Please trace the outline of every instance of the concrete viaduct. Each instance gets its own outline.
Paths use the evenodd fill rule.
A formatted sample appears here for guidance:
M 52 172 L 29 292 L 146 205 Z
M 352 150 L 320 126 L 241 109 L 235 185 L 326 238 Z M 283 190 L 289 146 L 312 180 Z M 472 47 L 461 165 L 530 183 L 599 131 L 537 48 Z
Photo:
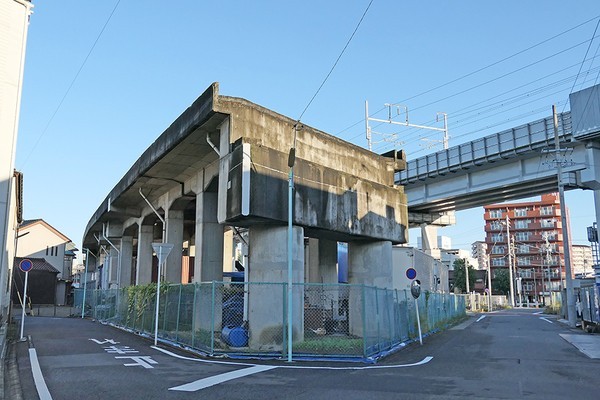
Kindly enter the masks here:
M 460 210 L 557 191 L 558 184 L 556 162 L 562 162 L 562 180 L 566 189 L 577 189 L 594 190 L 596 221 L 600 221 L 600 84 L 569 95 L 571 111 L 558 114 L 558 134 L 562 150 L 556 154 L 553 121 L 552 116 L 484 137 L 409 161 L 406 168 L 400 172 L 396 183 L 404 187 L 408 200 L 410 226 L 421 226 L 424 250 L 429 250 L 436 247 L 437 236 L 436 227 L 453 223 L 455 210 Z M 429 216 L 429 221 L 419 220 L 419 216 Z M 438 220 L 433 219 L 438 214 Z
M 392 244 L 406 243 L 408 219 L 405 193 L 394 182 L 394 174 L 406 167 L 403 152 L 379 155 L 307 126 L 296 126 L 296 121 L 240 98 L 223 96 L 218 93 L 218 84 L 214 83 L 155 140 L 110 192 L 90 219 L 83 236 L 83 246 L 98 257 L 89 257 L 90 272 L 101 266 L 100 288 L 106 289 L 150 283 L 156 273 L 156 259 L 153 255 L 152 242 L 172 243 L 174 247 L 166 262 L 165 280 L 174 283 L 223 281 L 223 272 L 233 271 L 234 239 L 242 243 L 246 278 L 250 282 L 287 282 L 288 153 L 295 141 L 296 155 L 293 204 L 293 282 L 337 283 L 337 241 L 348 242 L 349 283 L 390 288 L 392 280 Z M 250 296 L 250 319 L 264 324 L 271 314 L 281 315 L 283 304 L 275 304 L 261 296 Z M 294 300 L 295 304 L 304 304 L 299 291 Z

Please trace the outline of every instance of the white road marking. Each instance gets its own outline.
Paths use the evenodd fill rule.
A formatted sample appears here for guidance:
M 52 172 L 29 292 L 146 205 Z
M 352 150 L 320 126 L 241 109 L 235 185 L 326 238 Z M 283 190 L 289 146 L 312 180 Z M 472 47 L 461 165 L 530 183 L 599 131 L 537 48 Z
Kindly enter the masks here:
M 376 369 L 401 368 L 406 367 L 411 367 L 423 365 L 431 361 L 434 357 L 428 356 L 419 362 L 408 364 L 378 365 L 371 366 L 349 367 L 338 367 L 316 366 L 285 365 L 276 366 L 277 368 L 298 369 L 310 369 L 333 370 L 353 370 Z M 252 367 L 253 366 L 262 366 L 257 364 L 232 362 L 212 360 L 207 360 L 182 356 L 156 346 L 152 346 L 150 347 L 170 356 L 184 360 L 214 364 L 236 365 Z
M 476 321 L 477 322 L 479 322 L 485 318 L 486 318 L 486 315 L 483 315 L 479 317 Z
M 535 312 L 534 315 L 538 315 L 543 314 L 543 311 L 537 311 L 539 312 Z
M 277 368 L 276 366 L 256 365 L 248 368 L 237 370 L 214 376 L 202 379 L 182 385 L 170 388 L 168 390 L 192 392 L 196 391 L 238 378 Z
M 553 322 L 544 317 L 540 317 L 538 318 L 552 324 Z
M 130 359 L 135 362 L 132 363 L 124 364 L 124 366 L 141 366 L 147 369 L 153 369 L 152 365 L 149 364 L 158 364 L 158 362 L 152 359 L 151 356 L 118 356 L 114 358 L 117 359 Z
M 40 400 L 53 400 L 48 389 L 41 371 L 41 368 L 38 360 L 37 355 L 35 348 L 29 348 L 29 355 L 34 381 Z

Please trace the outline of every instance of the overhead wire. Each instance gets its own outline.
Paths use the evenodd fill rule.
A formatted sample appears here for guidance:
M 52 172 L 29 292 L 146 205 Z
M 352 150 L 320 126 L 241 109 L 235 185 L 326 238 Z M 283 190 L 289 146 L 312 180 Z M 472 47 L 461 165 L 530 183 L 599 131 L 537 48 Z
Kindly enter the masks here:
M 109 23 L 118 7 L 121 1 L 122 0 L 117 0 L 117 1 L 112 10 L 94 41 L 88 52 L 62 97 L 54 111 L 37 139 L 31 147 L 21 166 L 22 169 L 38 145 L 44 135 L 45 135 L 54 119 L 58 113 L 74 85 L 87 62 L 99 41 Z
M 298 118 L 297 122 L 299 122 L 314 100 L 327 81 L 351 42 L 363 21 L 374 0 L 370 0 L 370 1 L 363 13 L 355 28 L 333 65 L 316 91 Z
M 575 26 L 557 34 L 551 37 L 526 48 L 492 63 L 464 75 L 415 95 L 401 101 L 399 102 L 402 103 L 429 93 L 476 74 L 517 56 L 542 45 L 568 33 L 595 20 L 600 18 L 600 14 L 593 17 Z M 364 118 L 336 133 L 336 136 L 338 136 L 366 120 Z M 384 110 L 386 108 L 384 107 L 370 115 L 375 115 Z

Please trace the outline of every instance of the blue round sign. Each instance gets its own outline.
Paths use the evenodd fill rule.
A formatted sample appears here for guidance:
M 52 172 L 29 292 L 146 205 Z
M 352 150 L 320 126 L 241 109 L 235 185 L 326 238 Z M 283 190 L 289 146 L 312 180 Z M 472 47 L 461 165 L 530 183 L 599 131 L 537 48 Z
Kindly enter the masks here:
M 28 259 L 24 259 L 19 263 L 19 267 L 21 271 L 26 272 L 30 271 L 32 269 L 33 265 L 32 261 Z
M 408 268 L 406 271 L 406 275 L 408 279 L 412 280 L 416 278 L 417 274 L 415 269 L 413 268 Z

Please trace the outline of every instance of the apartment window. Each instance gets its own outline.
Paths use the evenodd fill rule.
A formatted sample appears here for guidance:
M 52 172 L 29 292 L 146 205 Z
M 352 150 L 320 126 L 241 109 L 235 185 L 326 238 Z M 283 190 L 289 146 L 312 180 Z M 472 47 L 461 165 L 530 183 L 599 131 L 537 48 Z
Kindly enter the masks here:
M 492 234 L 491 236 L 491 240 L 494 242 L 498 242 L 503 240 L 503 236 L 502 233 L 497 233 L 499 234 Z
M 504 254 L 505 252 L 505 246 L 492 246 L 492 254 Z
M 528 209 L 526 208 L 517 208 L 519 209 L 515 209 L 514 214 L 515 212 L 515 216 L 519 217 L 523 217 L 527 216 L 527 213 Z
M 530 236 L 530 232 L 516 232 L 515 237 L 516 240 L 519 241 L 528 241 Z
M 517 257 L 517 265 L 522 266 L 530 265 L 531 264 L 531 260 L 530 257 Z
M 490 218 L 502 218 L 502 210 L 490 210 L 489 212 Z
M 501 230 L 502 228 L 502 224 L 501 222 L 496 220 L 497 221 L 492 221 L 490 224 L 491 229 L 494 230 Z
M 505 259 L 503 258 L 492 258 L 492 266 L 505 266 Z
M 552 215 L 554 214 L 554 210 L 553 206 L 542 206 L 540 209 L 540 214 L 543 215 Z
M 521 244 L 519 245 L 518 246 L 518 253 L 529 253 L 530 251 L 530 246 L 526 244 Z
M 544 228 L 553 228 L 555 225 L 555 220 L 553 219 L 542 219 L 541 222 L 541 227 Z
M 533 284 L 530 282 L 524 282 L 523 284 L 522 282 L 522 287 L 525 292 L 530 292 L 534 291 Z
M 518 229 L 527 229 L 529 226 L 530 220 L 516 220 L 515 223 L 515 228 Z
M 532 278 L 533 276 L 532 270 L 528 269 L 523 269 L 519 270 L 519 276 L 523 278 Z

